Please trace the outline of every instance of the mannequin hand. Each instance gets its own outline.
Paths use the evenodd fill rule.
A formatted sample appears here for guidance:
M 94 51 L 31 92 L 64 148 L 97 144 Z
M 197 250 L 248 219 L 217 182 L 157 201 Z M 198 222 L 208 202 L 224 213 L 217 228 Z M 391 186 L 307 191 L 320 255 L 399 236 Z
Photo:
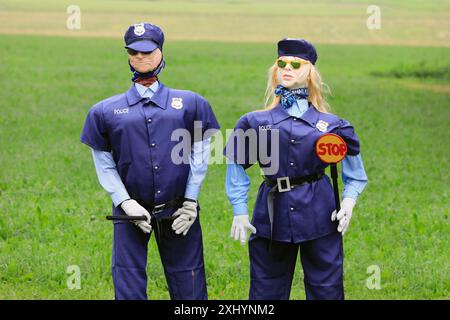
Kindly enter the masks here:
M 150 224 L 151 218 L 149 212 L 136 201 L 132 199 L 130 199 L 122 202 L 120 206 L 125 212 L 128 216 L 146 216 L 148 220 L 144 221 L 135 221 L 134 223 L 145 233 L 150 233 L 152 229 L 151 225 Z
M 356 203 L 355 199 L 349 198 L 344 198 L 340 204 L 341 208 L 339 212 L 337 214 L 335 209 L 331 216 L 331 220 L 334 221 L 337 219 L 339 222 L 338 229 L 337 227 L 338 232 L 341 232 L 343 236 L 344 235 L 348 228 L 352 215 L 352 211 Z
M 197 202 L 189 201 L 184 201 L 183 206 L 176 211 L 172 216 L 177 217 L 172 224 L 172 228 L 175 232 L 177 234 L 183 233 L 183 236 L 185 236 L 194 222 L 197 216 Z
M 241 245 L 245 245 L 245 244 L 247 240 L 247 229 L 249 229 L 253 234 L 256 233 L 256 228 L 249 222 L 248 215 L 236 215 L 238 216 L 234 216 L 234 217 L 231 229 L 230 236 L 236 240 L 240 239 L 240 241 Z

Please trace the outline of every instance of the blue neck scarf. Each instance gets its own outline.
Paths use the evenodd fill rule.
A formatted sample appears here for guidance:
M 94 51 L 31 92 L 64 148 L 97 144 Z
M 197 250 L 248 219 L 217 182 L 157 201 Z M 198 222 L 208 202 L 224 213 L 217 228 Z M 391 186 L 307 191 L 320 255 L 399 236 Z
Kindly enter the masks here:
M 276 96 L 281 96 L 281 106 L 285 109 L 290 109 L 297 99 L 307 99 L 308 97 L 308 88 L 301 88 L 289 90 L 281 85 L 279 85 L 275 88 L 274 92 Z
M 130 61 L 128 61 L 129 67 L 133 74 L 133 76 L 131 80 L 134 82 L 139 78 L 147 78 L 152 77 L 157 75 L 162 71 L 165 66 L 165 61 L 166 60 L 162 59 L 159 65 L 156 69 L 151 71 L 147 73 L 141 73 L 134 69 L 130 63 Z

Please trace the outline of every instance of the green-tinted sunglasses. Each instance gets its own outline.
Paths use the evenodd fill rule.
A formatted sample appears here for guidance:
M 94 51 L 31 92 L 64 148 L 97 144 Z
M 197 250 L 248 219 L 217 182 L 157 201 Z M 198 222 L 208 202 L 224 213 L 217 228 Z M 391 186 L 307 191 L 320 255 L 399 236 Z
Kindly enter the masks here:
M 302 64 L 306 64 L 310 62 L 306 60 L 291 60 L 277 59 L 276 64 L 277 62 L 277 66 L 281 68 L 285 68 L 288 63 L 290 63 L 293 69 L 297 69 L 301 67 Z

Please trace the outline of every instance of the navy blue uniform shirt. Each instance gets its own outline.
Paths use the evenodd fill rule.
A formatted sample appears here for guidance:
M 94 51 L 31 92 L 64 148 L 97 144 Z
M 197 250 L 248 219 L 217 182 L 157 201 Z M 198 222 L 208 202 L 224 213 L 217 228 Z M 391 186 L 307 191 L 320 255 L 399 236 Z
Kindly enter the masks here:
M 179 129 L 186 129 L 190 134 L 189 147 L 194 141 L 194 120 L 197 128 L 201 126 L 202 139 L 207 139 L 220 128 L 212 109 L 207 100 L 198 94 L 190 91 L 171 89 L 160 83 L 158 90 L 151 98 L 142 98 L 133 84 L 127 92 L 106 99 L 93 106 L 88 113 L 80 139 L 84 143 L 97 150 L 112 152 L 120 176 L 131 198 L 140 201 L 159 204 L 168 202 L 178 196 L 184 196 L 187 181 L 190 170 L 189 161 L 179 164 L 173 162 L 171 157 L 172 149 L 181 141 L 172 141 L 171 137 L 174 130 Z M 115 209 L 121 211 L 120 206 Z
M 301 117 L 297 118 L 289 115 L 280 105 L 269 110 L 249 112 L 240 118 L 235 128 L 244 130 L 253 129 L 257 132 L 257 146 L 252 150 L 248 139 L 239 146 L 237 136 L 232 134 L 224 150 L 224 154 L 235 163 L 241 164 L 245 169 L 258 162 L 264 172 L 269 165 L 260 159 L 261 138 L 263 131 L 268 138 L 265 143 L 267 150 L 271 150 L 272 137 L 271 130 L 279 129 L 279 167 L 275 173 L 267 174 L 267 177 L 273 180 L 280 177 L 298 177 L 323 172 L 328 165 L 318 158 L 315 151 L 315 145 L 318 138 L 327 133 L 334 133 L 342 137 L 347 144 L 348 155 L 359 155 L 359 141 L 352 127 L 349 122 L 335 115 L 320 112 L 310 104 L 308 108 Z M 300 186 L 296 186 L 289 192 L 277 193 L 274 203 L 273 239 L 277 241 L 290 242 L 299 242 L 315 239 L 336 231 L 337 223 L 331 221 L 331 214 L 335 207 L 333 189 L 329 178 L 325 175 L 322 179 Z M 267 202 L 267 196 L 270 189 L 263 181 L 259 189 L 253 213 L 252 224 L 257 228 L 257 236 L 270 238 L 270 226 Z M 230 148 L 233 140 L 234 146 Z

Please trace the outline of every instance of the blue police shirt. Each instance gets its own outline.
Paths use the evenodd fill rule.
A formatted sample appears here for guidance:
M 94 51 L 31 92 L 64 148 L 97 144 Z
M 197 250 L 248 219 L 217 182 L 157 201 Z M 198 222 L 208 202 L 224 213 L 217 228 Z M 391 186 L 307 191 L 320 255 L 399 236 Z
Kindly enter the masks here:
M 249 190 L 251 182 L 243 167 L 241 165 L 234 163 L 228 163 L 226 173 L 226 192 L 230 202 L 232 205 L 234 215 L 248 215 L 248 198 L 247 194 Z M 344 190 L 342 194 L 342 198 L 349 197 L 357 201 L 358 196 L 361 194 L 367 184 L 368 180 L 360 154 L 354 156 L 346 155 L 342 162 L 342 175 L 341 175 L 344 185 Z M 291 116 L 300 117 L 308 108 L 308 103 L 306 99 L 297 99 L 290 109 L 286 109 Z
M 190 162 L 175 163 L 172 159 L 172 151 L 175 146 L 179 145 L 181 140 L 171 141 L 172 133 L 177 129 L 185 129 L 190 135 L 189 141 L 183 141 L 189 148 L 197 140 L 207 139 L 220 128 L 210 105 L 206 99 L 194 92 L 168 88 L 159 82 L 159 87 L 151 98 L 142 97 L 133 84 L 127 92 L 106 99 L 96 104 L 89 110 L 80 139 L 84 143 L 96 150 L 112 152 L 115 163 L 122 182 L 131 197 L 139 202 L 160 204 L 165 203 L 179 196 L 184 196 L 186 185 L 190 170 Z M 194 136 L 194 126 L 200 130 L 201 137 Z M 120 207 L 116 207 L 114 214 L 123 214 Z M 175 210 L 168 210 L 161 215 L 168 215 Z
M 103 188 L 109 195 L 113 203 L 116 207 L 126 200 L 130 198 L 127 191 L 120 178 L 111 152 L 102 151 L 91 149 L 98 179 Z M 190 158 L 190 172 L 187 183 L 185 194 L 185 198 L 197 200 L 199 192 L 207 171 L 211 137 L 205 140 L 196 142 L 193 145 Z M 142 97 L 151 98 L 157 90 L 159 86 L 158 80 L 148 87 L 135 83 L 136 88 Z
M 324 134 L 331 132 L 340 135 L 347 144 L 348 155 L 359 155 L 359 141 L 352 127 L 349 122 L 334 115 L 320 112 L 309 103 L 307 110 L 299 117 L 292 116 L 279 105 L 273 109 L 248 113 L 240 118 L 235 128 L 244 130 L 253 129 L 257 132 L 257 143 L 263 130 L 268 132 L 267 136 L 268 151 L 270 150 L 271 138 L 270 130 L 279 129 L 279 167 L 277 173 L 269 174 L 266 176 L 273 180 L 280 177 L 293 177 L 304 176 L 324 171 L 328 164 L 322 162 L 315 153 L 315 142 Z M 321 237 L 336 231 L 337 223 L 331 221 L 330 214 L 335 208 L 333 189 L 329 178 L 325 175 L 321 180 L 295 187 L 289 192 L 277 193 L 274 202 L 275 212 L 273 226 L 273 240 L 296 243 Z M 261 163 L 259 142 L 253 150 L 247 141 L 238 150 L 237 136 L 232 134 L 223 153 L 233 162 L 241 164 L 246 169 L 257 162 L 263 171 L 270 166 L 266 163 Z M 252 224 L 256 227 L 258 236 L 270 238 L 270 225 L 267 204 L 267 196 L 270 189 L 263 181 L 259 189 L 253 213 Z M 233 141 L 233 149 L 229 143 Z

